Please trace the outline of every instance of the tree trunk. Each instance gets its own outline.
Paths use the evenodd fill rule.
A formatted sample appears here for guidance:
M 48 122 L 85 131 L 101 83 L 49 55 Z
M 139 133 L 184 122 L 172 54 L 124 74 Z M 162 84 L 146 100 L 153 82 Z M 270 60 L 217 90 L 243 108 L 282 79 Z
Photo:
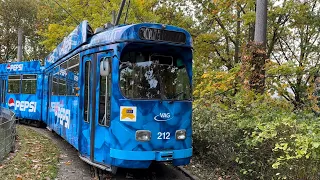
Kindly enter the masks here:
M 239 9 L 237 11 L 237 20 L 236 35 L 235 51 L 234 60 L 234 61 L 236 65 L 239 61 L 240 44 L 240 29 L 241 31 L 240 26 L 241 26 L 240 17 L 241 14 L 240 5 L 238 2 L 238 7 Z
M 257 93 L 264 93 L 265 83 L 265 71 L 264 66 L 265 68 L 266 54 L 266 38 L 267 16 L 267 0 L 256 0 L 256 20 L 255 25 L 254 42 L 249 42 L 245 48 L 243 52 L 242 59 L 241 74 L 241 78 L 244 84 L 245 89 L 252 90 Z

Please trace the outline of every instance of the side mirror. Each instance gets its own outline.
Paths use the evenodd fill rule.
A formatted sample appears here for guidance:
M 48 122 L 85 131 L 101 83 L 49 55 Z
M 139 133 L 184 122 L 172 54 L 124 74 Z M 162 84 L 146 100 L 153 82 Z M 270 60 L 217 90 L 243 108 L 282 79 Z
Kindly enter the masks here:
M 109 61 L 112 59 L 108 58 L 103 58 L 103 60 L 101 60 L 100 65 L 100 75 L 103 76 L 108 76 L 110 72 L 110 66 Z

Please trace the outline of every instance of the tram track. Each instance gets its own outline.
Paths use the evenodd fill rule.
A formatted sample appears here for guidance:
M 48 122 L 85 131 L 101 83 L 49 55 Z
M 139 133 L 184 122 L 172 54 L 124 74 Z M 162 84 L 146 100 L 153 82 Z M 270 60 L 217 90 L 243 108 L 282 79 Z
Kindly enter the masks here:
M 191 173 L 191 172 L 180 166 L 179 166 L 175 168 L 182 172 L 188 177 L 192 180 L 201 180 L 199 178 L 192 174 Z
M 149 169 L 127 169 L 119 168 L 117 174 L 112 177 L 110 173 L 97 170 L 96 173 L 91 166 L 80 160 L 78 156 L 78 151 L 69 144 L 62 138 L 56 134 L 51 132 L 44 128 L 39 128 L 33 127 L 26 125 L 21 125 L 27 127 L 51 139 L 55 143 L 57 144 L 61 151 L 63 158 L 60 163 L 60 167 L 58 175 L 57 180 L 61 180 L 66 179 L 71 180 L 86 179 L 90 180 L 93 179 L 118 180 L 136 179 L 151 180 L 200 180 L 188 171 L 182 167 L 175 167 L 168 163 L 153 163 Z M 67 165 L 64 163 L 62 163 L 66 161 L 73 163 Z M 95 174 L 97 178 L 93 178 Z

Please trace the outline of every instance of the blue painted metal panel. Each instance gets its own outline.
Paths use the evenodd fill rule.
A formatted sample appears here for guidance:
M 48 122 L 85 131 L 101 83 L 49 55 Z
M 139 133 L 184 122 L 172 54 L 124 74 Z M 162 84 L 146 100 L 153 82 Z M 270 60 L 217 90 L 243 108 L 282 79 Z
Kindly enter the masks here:
M 41 120 L 41 99 L 38 98 L 37 95 L 21 94 L 10 94 L 8 93 L 6 97 L 7 107 L 12 110 L 16 113 L 16 117 L 28 119 L 37 120 Z
M 42 94 L 43 84 L 43 75 L 41 74 L 36 74 L 35 72 L 40 70 L 40 66 L 38 70 L 32 68 L 31 70 L 26 68 L 29 66 L 25 66 L 23 71 L 27 73 L 28 74 L 33 74 L 37 76 L 37 84 L 36 93 L 34 94 L 18 94 L 6 93 L 6 102 L 3 106 L 12 110 L 16 113 L 16 117 L 21 118 L 33 120 L 42 120 L 42 102 L 43 98 Z M 13 75 L 11 74 L 17 75 L 23 73 L 21 72 L 17 72 L 11 73 L 7 75 Z M 34 63 L 24 63 L 28 65 L 34 65 Z M 7 88 L 5 91 L 8 92 Z M 8 78 L 6 75 L 6 79 Z
M 150 161 L 154 160 L 161 161 L 167 161 L 168 159 L 166 155 L 168 154 L 172 155 L 172 158 L 170 159 L 182 159 L 191 157 L 192 153 L 192 148 L 179 150 L 165 151 L 167 150 L 159 151 L 124 151 L 126 150 L 112 149 L 111 147 L 110 152 L 110 156 L 113 158 L 125 160 L 138 161 Z
M 0 64 L 0 76 L 1 74 L 6 75 L 22 74 L 29 73 L 39 73 L 41 72 L 43 68 L 41 66 L 40 61 L 29 61 L 25 62 L 14 62 L 10 63 Z
M 48 79 L 48 75 L 44 74 L 43 73 L 42 90 L 42 97 L 43 95 L 42 104 L 42 119 L 45 124 L 48 124 L 48 115 L 47 115 L 49 107 L 49 103 L 48 102 L 49 98 L 48 94 L 49 96 L 49 91 L 48 86 L 49 88 Z
M 192 103 L 187 101 L 177 101 L 171 104 L 166 101 L 161 102 L 160 100 L 133 100 L 127 99 L 121 94 L 119 86 L 119 60 L 115 57 L 113 60 L 112 78 L 111 121 L 111 126 L 108 132 L 107 138 L 105 138 L 105 146 L 109 146 L 110 148 L 129 151 L 156 151 L 179 150 L 184 150 L 192 148 Z M 123 167 L 147 168 L 151 162 L 141 161 L 133 161 L 122 159 L 111 158 L 111 164 L 116 166 Z M 136 122 L 130 122 L 120 121 L 121 111 L 120 112 L 121 106 L 136 107 Z M 152 133 L 150 142 L 139 142 L 135 140 L 135 132 L 138 130 L 148 130 Z M 191 156 L 182 159 L 184 152 L 182 151 L 177 151 L 174 156 L 172 161 L 174 165 L 182 165 L 189 164 Z M 192 52 L 184 53 L 183 54 L 191 85 L 192 83 Z M 153 120 L 155 117 L 159 115 L 159 113 L 171 113 L 173 116 L 170 120 L 161 122 Z M 174 139 L 175 130 L 186 129 L 186 139 L 182 141 Z M 158 135 L 157 132 L 170 132 L 172 138 L 168 139 L 157 139 Z M 104 161 L 109 163 L 109 157 Z
M 95 46 L 99 45 L 116 43 L 121 42 L 134 42 L 155 43 L 163 43 L 173 45 L 175 45 L 191 47 L 193 46 L 192 42 L 192 38 L 190 34 L 185 30 L 181 28 L 173 26 L 167 25 L 166 25 L 164 29 L 162 24 L 144 23 L 139 24 L 127 25 L 125 26 L 112 28 L 93 36 L 90 41 L 90 44 L 86 45 L 88 46 Z M 160 41 L 144 40 L 140 38 L 139 33 L 139 29 L 143 27 L 153 28 L 161 30 L 163 29 L 165 30 L 184 33 L 186 36 L 186 40 L 185 44 L 180 44 L 169 42 L 164 41 Z
M 50 97 L 50 108 L 48 112 L 49 123 L 47 125 L 66 140 L 76 148 L 78 149 L 78 124 L 79 102 L 79 97 L 75 96 L 54 96 L 54 95 Z
M 152 160 L 163 161 L 156 152 L 160 152 L 170 150 L 175 151 L 172 160 L 174 165 L 182 165 L 187 164 L 190 162 L 192 143 L 191 137 L 192 133 L 191 119 L 192 115 L 192 103 L 187 101 L 168 103 L 168 101 L 160 102 L 160 100 L 134 100 L 126 99 L 121 93 L 119 87 L 119 61 L 115 56 L 113 60 L 112 78 L 111 119 L 111 126 L 107 128 L 96 125 L 96 134 L 99 134 L 95 138 L 95 161 L 101 163 L 109 164 L 121 167 L 132 168 L 147 168 L 150 164 Z M 130 122 L 120 121 L 121 111 L 121 106 L 127 106 L 136 108 L 136 122 Z M 150 142 L 138 142 L 135 138 L 135 132 L 138 130 L 149 130 L 152 134 L 152 138 Z M 174 138 L 175 130 L 185 129 L 187 134 L 186 140 L 181 141 Z M 169 113 L 174 116 L 169 120 L 160 122 L 153 119 L 161 113 Z M 189 71 L 192 67 L 192 53 L 185 53 L 186 66 Z M 158 132 L 170 132 L 172 138 L 168 139 L 157 139 L 158 135 Z M 83 132 L 85 139 L 90 140 L 90 128 L 88 128 L 83 130 Z M 110 149 L 114 152 L 118 150 L 122 152 L 128 152 L 128 154 L 122 153 L 117 156 L 112 157 Z M 145 155 L 150 158 L 139 161 L 139 156 L 143 155 L 143 152 L 150 152 Z M 188 72 L 190 79 L 191 84 L 192 82 L 192 72 Z M 125 159 L 129 153 L 130 154 L 131 159 Z M 95 91 L 99 92 L 99 86 Z M 98 114 L 98 109 L 96 109 L 96 114 Z

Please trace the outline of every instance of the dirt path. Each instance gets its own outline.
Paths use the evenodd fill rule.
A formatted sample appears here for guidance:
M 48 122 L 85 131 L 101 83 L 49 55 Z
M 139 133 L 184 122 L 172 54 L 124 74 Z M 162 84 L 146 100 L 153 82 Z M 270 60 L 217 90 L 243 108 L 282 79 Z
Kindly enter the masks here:
M 42 128 L 37 128 L 26 126 L 36 131 L 37 132 L 42 134 L 49 138 L 60 148 L 61 152 L 60 159 L 58 176 L 55 180 L 79 180 L 77 179 L 88 180 L 93 179 L 92 177 L 91 179 L 90 167 L 89 165 L 79 159 L 77 150 L 69 144 L 62 138 L 56 134 L 49 131 L 49 130 Z
M 81 180 L 79 179 L 85 180 L 89 180 L 93 179 L 91 176 L 90 166 L 78 158 L 78 151 L 69 144 L 62 138 L 56 134 L 49 131 L 43 128 L 39 128 L 29 127 L 29 128 L 34 130 L 39 133 L 40 133 L 53 140 L 54 143 L 60 147 L 61 151 L 59 169 L 57 180 Z M 171 166 L 162 163 L 160 164 L 156 164 L 152 165 L 149 169 L 143 169 L 139 170 L 133 169 L 121 169 L 119 168 L 116 176 L 112 177 L 112 180 L 142 179 L 145 180 L 186 180 L 191 179 L 184 175 L 181 171 L 179 171 Z

